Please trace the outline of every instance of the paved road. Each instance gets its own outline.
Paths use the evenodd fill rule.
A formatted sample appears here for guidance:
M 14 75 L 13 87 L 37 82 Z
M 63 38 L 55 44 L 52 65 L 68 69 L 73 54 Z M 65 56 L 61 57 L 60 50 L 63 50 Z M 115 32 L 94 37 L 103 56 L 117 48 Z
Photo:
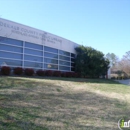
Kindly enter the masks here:
M 114 81 L 118 81 L 118 82 L 126 85 L 130 85 L 130 79 L 125 79 L 127 80 L 116 80 Z

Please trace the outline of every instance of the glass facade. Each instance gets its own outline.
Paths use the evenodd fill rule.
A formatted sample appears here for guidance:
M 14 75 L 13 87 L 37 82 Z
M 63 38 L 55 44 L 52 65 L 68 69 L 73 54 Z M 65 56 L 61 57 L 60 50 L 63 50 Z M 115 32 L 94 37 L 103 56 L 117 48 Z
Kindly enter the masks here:
M 13 39 L 8 38 L 0 37 L 0 66 L 4 63 L 11 67 L 21 67 L 26 68 L 43 69 L 53 70 L 68 71 L 74 71 L 75 69 L 75 65 L 74 61 L 75 57 L 75 54 L 71 53 L 61 50 L 56 49 L 51 47 L 49 47 L 42 45 L 35 44 L 33 43 L 25 42 Z

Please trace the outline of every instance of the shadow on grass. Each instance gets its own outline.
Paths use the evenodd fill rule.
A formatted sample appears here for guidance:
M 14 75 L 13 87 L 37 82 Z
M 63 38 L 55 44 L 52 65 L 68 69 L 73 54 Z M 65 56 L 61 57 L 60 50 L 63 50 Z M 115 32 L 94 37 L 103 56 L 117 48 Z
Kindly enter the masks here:
M 78 130 L 108 130 L 112 129 L 117 130 L 117 123 L 120 118 L 128 118 L 130 114 L 129 106 L 126 102 L 115 99 L 110 98 L 97 94 L 93 92 L 75 91 L 71 91 L 66 89 L 61 86 L 58 86 L 58 92 L 57 90 L 57 86 L 51 83 L 45 83 L 39 88 L 37 82 L 30 81 L 22 79 L 7 79 L 8 82 L 2 83 L 0 82 L 3 87 L 2 89 L 8 85 L 10 91 L 16 87 L 18 91 L 16 91 L 13 93 L 6 92 L 0 94 L 0 130 L 5 129 L 9 130 L 13 129 L 17 129 L 44 130 L 69 130 L 73 129 Z M 84 82 L 88 82 L 97 83 L 106 83 L 106 81 L 97 79 L 71 79 L 63 78 L 62 80 L 68 81 L 79 80 L 75 82 L 83 81 Z M 51 80 L 58 80 L 61 78 L 51 78 Z M 22 85 L 22 87 L 19 86 Z
M 19 76 L 21 77 L 17 76 L 10 76 L 11 79 L 11 77 L 14 78 L 16 77 L 21 78 L 29 78 L 34 79 L 32 78 L 37 79 L 41 79 L 45 80 L 43 79 L 53 80 L 68 81 L 76 82 L 91 83 L 98 83 L 105 84 L 103 83 L 108 84 L 122 84 L 120 83 L 117 81 L 116 81 L 109 79 L 96 79 L 82 78 L 72 78 L 58 77 L 48 77 L 44 76 L 44 77 L 39 76 L 35 76 L 29 77 L 30 76 L 23 77 Z
M 113 80 L 107 79 L 94 79 L 80 78 L 68 78 L 58 77 L 60 78 L 56 77 L 44 77 L 43 79 L 57 80 L 66 81 L 79 82 L 93 83 L 101 83 L 105 84 L 103 83 L 110 84 L 121 84 L 118 82 Z

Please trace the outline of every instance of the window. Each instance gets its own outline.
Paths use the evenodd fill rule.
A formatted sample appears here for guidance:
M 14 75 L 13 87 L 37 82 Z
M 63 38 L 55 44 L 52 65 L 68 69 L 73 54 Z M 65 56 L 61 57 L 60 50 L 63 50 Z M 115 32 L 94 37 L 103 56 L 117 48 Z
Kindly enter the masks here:
M 71 53 L 71 57 L 75 58 L 75 54 Z
M 58 64 L 58 60 L 52 59 L 44 58 L 44 62 L 49 63 L 51 63 Z
M 44 56 L 47 57 L 54 58 L 58 59 L 58 55 L 57 54 L 53 54 L 45 52 L 44 51 Z
M 38 62 L 42 62 L 43 60 L 43 58 L 41 57 L 32 56 L 28 55 L 24 55 L 24 60 L 28 60 Z
M 70 53 L 65 51 L 59 50 L 59 54 L 67 56 L 70 56 Z
M 64 60 L 70 61 L 70 57 L 61 56 L 60 54 L 59 59 Z
M 59 65 L 59 69 L 62 70 L 70 71 L 70 67 L 60 66 Z
M 75 63 L 71 63 L 71 66 L 75 66 Z
M 43 56 L 43 52 L 42 51 L 38 51 L 25 48 L 25 53 L 28 54 L 34 55 Z
M 0 37 L 0 42 L 3 43 L 11 44 L 12 45 L 23 46 L 23 42 L 21 41 L 8 38 Z
M 65 65 L 70 66 L 70 62 L 63 61 L 59 61 L 60 66 L 61 65 Z
M 0 44 L 0 50 L 4 50 L 9 51 L 22 53 L 23 51 L 23 49 L 19 47 L 17 47 L 6 45 Z
M 71 58 L 71 62 L 75 62 L 75 59 L 73 58 Z
M 9 58 L 17 59 L 21 59 L 22 61 L 22 54 L 18 54 L 6 52 L 0 51 L 0 57 Z
M 5 59 L 0 58 L 0 66 L 3 64 L 5 64 L 9 66 L 22 66 L 22 61 L 15 60 Z
M 27 67 L 33 67 L 31 68 L 35 67 L 33 68 L 37 67 L 38 68 L 42 68 L 42 63 L 32 62 L 24 61 L 24 66 Z
M 44 68 L 47 69 L 53 69 L 58 70 L 58 65 L 46 64 L 44 64 Z
M 71 67 L 71 71 L 75 71 L 75 68 L 73 67 Z
M 25 42 L 25 47 L 36 49 L 43 50 L 43 46 L 42 45 L 38 45 L 33 43 Z
M 46 51 L 54 53 L 58 53 L 58 50 L 56 49 L 44 46 L 44 51 Z

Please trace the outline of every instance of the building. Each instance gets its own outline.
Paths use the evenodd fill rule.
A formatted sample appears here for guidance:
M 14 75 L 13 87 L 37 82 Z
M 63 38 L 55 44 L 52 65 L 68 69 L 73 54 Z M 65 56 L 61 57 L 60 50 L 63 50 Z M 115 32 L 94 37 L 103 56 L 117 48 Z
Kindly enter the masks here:
M 52 70 L 69 71 L 73 71 L 75 70 L 74 66 L 75 50 L 75 48 L 79 45 L 71 41 L 55 35 L 47 32 L 43 31 L 30 27 L 14 22 L 0 18 L 0 66 L 5 65 L 9 66 L 12 68 L 17 67 L 30 68 L 48 70 Z

